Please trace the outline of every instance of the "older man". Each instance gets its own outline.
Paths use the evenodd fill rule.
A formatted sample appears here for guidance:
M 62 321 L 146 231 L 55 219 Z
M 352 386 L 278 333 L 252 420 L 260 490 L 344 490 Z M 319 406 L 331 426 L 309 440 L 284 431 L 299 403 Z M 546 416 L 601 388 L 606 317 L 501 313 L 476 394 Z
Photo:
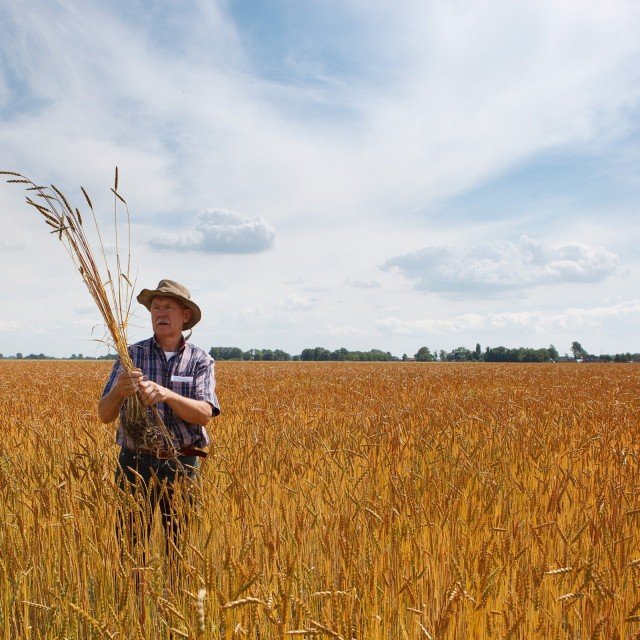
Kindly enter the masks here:
M 188 290 L 173 280 L 160 280 L 156 289 L 143 289 L 136 299 L 150 311 L 154 336 L 130 346 L 129 350 L 135 367 L 134 372 L 126 373 L 116 361 L 98 405 L 98 416 L 105 424 L 121 417 L 116 439 L 121 448 L 119 459 L 118 480 L 121 488 L 142 495 L 150 502 L 145 530 L 150 531 L 152 514 L 159 503 L 169 549 L 171 541 L 177 545 L 184 514 L 176 514 L 173 503 L 174 485 L 184 480 L 189 481 L 195 477 L 199 458 L 205 457 L 209 439 L 205 426 L 212 417 L 221 413 L 215 391 L 215 383 L 212 358 L 203 350 L 186 342 L 182 332 L 190 329 L 201 320 L 201 309 L 192 301 Z M 126 401 L 137 392 L 146 407 L 156 407 L 173 440 L 169 449 L 150 449 L 142 447 L 128 436 L 124 427 Z M 138 541 L 137 527 L 131 522 L 126 527 L 132 544 Z

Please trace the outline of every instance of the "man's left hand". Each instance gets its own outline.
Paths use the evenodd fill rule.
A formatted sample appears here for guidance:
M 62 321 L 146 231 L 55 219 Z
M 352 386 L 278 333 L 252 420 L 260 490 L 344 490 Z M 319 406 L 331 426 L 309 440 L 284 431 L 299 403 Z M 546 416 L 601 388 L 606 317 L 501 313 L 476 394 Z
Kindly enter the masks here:
M 206 401 L 193 399 L 182 396 L 171 390 L 152 381 L 147 380 L 143 380 L 138 384 L 139 395 L 144 406 L 149 407 L 157 404 L 163 402 L 167 404 L 175 414 L 185 421 L 205 426 L 212 416 L 212 407 L 210 403 Z
M 147 407 L 155 405 L 161 402 L 166 402 L 170 394 L 170 390 L 152 381 L 144 380 L 139 383 L 139 392 L 143 405 Z

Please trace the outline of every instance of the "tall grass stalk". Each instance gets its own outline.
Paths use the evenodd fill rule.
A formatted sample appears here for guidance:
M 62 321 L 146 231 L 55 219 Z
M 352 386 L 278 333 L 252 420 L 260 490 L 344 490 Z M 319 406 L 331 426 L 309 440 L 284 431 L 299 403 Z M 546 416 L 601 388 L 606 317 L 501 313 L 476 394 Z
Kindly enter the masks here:
M 109 264 L 97 218 L 92 202 L 86 190 L 80 187 L 94 223 L 102 267 L 98 264 L 90 241 L 85 231 L 85 222 L 79 208 L 72 206 L 63 191 L 52 184 L 47 186 L 38 184 L 20 173 L 11 171 L 0 171 L 0 175 L 8 176 L 7 183 L 23 185 L 27 192 L 26 203 L 38 212 L 64 247 L 82 278 L 102 317 L 107 331 L 105 340 L 118 354 L 122 368 L 129 373 L 135 368 L 128 349 L 127 332 L 130 317 L 134 286 L 131 270 L 131 218 L 127 202 L 118 191 L 118 168 L 116 167 L 113 189 L 115 252 L 115 269 Z M 171 436 L 156 408 L 146 409 L 137 393 L 125 405 L 126 418 L 123 425 L 126 433 L 136 445 L 151 448 L 172 448 Z M 120 211 L 121 205 L 126 210 L 126 221 L 125 226 L 127 241 L 126 269 L 121 258 L 119 241 Z

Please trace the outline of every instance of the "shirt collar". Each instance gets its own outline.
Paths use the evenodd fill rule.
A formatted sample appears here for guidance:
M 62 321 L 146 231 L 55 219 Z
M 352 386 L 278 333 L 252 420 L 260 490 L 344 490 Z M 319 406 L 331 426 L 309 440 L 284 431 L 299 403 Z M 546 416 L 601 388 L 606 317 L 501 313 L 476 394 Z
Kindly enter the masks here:
M 175 352 L 177 353 L 181 352 L 186 348 L 187 344 L 187 343 L 184 338 L 185 337 L 181 337 L 181 341 L 178 347 Z M 161 351 L 164 351 L 157 340 L 155 334 L 151 338 L 153 346 Z

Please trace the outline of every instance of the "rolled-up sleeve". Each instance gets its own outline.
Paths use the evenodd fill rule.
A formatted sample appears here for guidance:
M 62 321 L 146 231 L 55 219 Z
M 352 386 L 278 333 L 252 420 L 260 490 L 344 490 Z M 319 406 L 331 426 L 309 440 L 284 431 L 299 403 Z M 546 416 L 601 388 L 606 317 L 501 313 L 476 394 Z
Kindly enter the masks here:
M 215 384 L 214 361 L 208 354 L 205 354 L 197 364 L 194 383 L 195 383 L 195 399 L 208 402 L 212 407 L 212 415 L 215 416 L 219 415 L 221 411 L 219 402 L 215 390 Z
M 110 376 L 104 388 L 102 393 L 102 397 L 109 393 L 114 384 L 117 377 L 121 369 L 120 365 L 120 361 L 118 358 L 114 363 L 111 371 Z

